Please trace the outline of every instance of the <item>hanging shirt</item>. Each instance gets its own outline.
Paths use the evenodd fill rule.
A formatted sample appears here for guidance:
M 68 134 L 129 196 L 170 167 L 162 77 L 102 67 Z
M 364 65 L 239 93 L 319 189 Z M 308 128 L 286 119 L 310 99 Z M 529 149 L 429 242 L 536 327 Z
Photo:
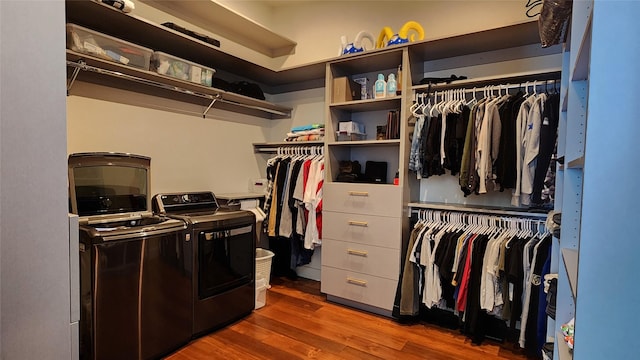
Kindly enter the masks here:
M 292 159 L 287 168 L 287 174 L 285 179 L 281 203 L 282 204 L 280 216 L 279 228 L 278 235 L 285 237 L 290 237 L 292 233 L 292 214 L 291 209 L 289 205 L 290 199 L 291 188 L 295 187 L 295 183 L 296 179 L 292 177 L 294 170 L 296 160 Z
M 422 137 L 422 129 L 425 122 L 425 115 L 421 115 L 416 118 L 416 123 L 414 128 L 409 159 L 409 170 L 417 173 L 419 179 L 420 178 L 422 167 L 422 163 L 420 157 L 421 153 Z
M 272 189 L 270 199 L 271 197 L 271 203 L 268 208 L 269 209 L 268 216 L 268 236 L 272 237 L 276 236 L 276 227 L 277 207 L 278 199 L 277 194 L 278 186 L 276 181 L 279 175 L 283 170 L 281 170 L 281 164 L 279 161 L 276 165 L 276 167 L 273 184 L 272 185 Z
M 515 188 L 516 180 L 516 121 L 520 106 L 525 99 L 523 92 L 519 92 L 511 97 L 500 110 L 500 115 L 502 127 L 501 135 L 500 148 L 496 162 L 496 180 L 500 185 L 500 190 L 502 191 L 507 188 L 511 189 Z
M 322 194 L 322 183 L 324 176 L 324 160 L 313 160 L 311 164 L 308 179 L 305 186 L 304 199 L 305 208 L 308 210 L 308 219 L 305 233 L 304 246 L 307 249 L 313 249 L 317 245 L 321 244 L 319 229 L 317 223 L 317 208 L 320 203 Z
M 560 98 L 559 94 L 551 94 L 547 99 L 542 115 L 542 120 L 540 134 L 540 145 L 533 185 L 533 191 L 531 195 L 532 204 L 540 205 L 551 202 L 553 198 L 552 190 L 555 177 L 555 162 L 550 162 L 556 151 L 557 141 L 557 132 L 559 120 L 559 104 Z
M 501 128 L 501 123 L 498 106 L 501 104 L 502 98 L 496 98 L 486 103 L 484 114 L 480 127 L 478 138 L 478 145 L 476 149 L 476 156 L 477 160 L 476 167 L 479 179 L 479 194 L 487 193 L 487 183 L 494 181 L 492 168 L 494 162 L 497 157 L 499 149 Z
M 521 203 L 524 205 L 530 205 L 531 195 L 533 192 L 533 184 L 536 168 L 540 142 L 540 131 L 542 120 L 543 105 L 546 100 L 546 94 L 538 94 L 534 101 L 527 117 L 527 121 L 523 139 L 523 151 L 524 149 L 523 160 L 521 194 Z
M 466 196 L 470 195 L 472 191 L 469 184 L 470 184 L 471 171 L 470 167 L 471 159 L 471 153 L 474 152 L 472 143 L 473 131 L 476 118 L 476 112 L 478 104 L 476 103 L 471 109 L 468 115 L 467 125 L 466 129 L 460 170 L 459 183 L 461 189 Z
M 411 233 L 408 245 L 408 249 L 412 250 L 407 252 L 404 263 L 402 279 L 400 287 L 399 315 L 406 316 L 415 316 L 419 314 L 419 294 L 420 284 L 418 280 L 419 272 L 416 265 L 410 260 L 413 255 L 413 249 L 415 244 L 417 244 L 418 235 L 425 227 L 423 223 L 417 222 Z
M 423 238 L 420 263 L 424 268 L 424 289 L 422 302 L 429 309 L 440 304 L 442 297 L 442 287 L 440 283 L 440 277 L 438 268 L 434 261 L 435 255 L 435 249 L 438 245 L 443 233 L 442 231 Z
M 523 145 L 524 134 L 526 130 L 529 112 L 535 100 L 535 96 L 529 96 L 522 103 L 519 110 L 516 122 L 516 184 L 512 194 L 511 204 L 514 206 L 520 206 L 521 202 L 521 189 L 522 177 L 524 162 L 524 155 L 525 151 Z
M 532 286 L 535 281 L 539 287 L 540 280 L 535 277 L 533 266 L 536 262 L 539 248 L 544 242 L 536 238 L 529 242 L 530 246 L 525 246 L 525 279 L 526 283 L 523 301 L 523 307 L 521 319 L 521 326 L 519 340 L 519 344 L 521 348 L 525 347 L 526 330 L 528 323 L 532 290 Z M 533 249 L 533 255 L 530 257 L 526 256 L 531 246 Z M 546 253 L 543 254 L 546 260 Z M 537 321 L 537 313 L 535 321 Z
M 308 178 L 311 165 L 311 159 L 306 159 L 303 164 L 300 173 L 296 182 L 296 187 L 294 191 L 294 198 L 298 207 L 298 213 L 296 223 L 296 230 L 298 235 L 302 236 L 306 235 L 305 234 L 307 223 L 307 210 L 304 203 L 305 186 Z

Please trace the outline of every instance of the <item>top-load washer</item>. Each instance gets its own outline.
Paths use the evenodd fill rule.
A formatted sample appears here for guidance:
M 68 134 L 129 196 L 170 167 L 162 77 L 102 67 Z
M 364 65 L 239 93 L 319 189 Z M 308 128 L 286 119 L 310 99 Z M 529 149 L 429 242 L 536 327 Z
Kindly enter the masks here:
M 79 215 L 81 315 L 80 320 L 80 358 L 85 359 L 155 359 L 175 350 L 188 342 L 192 333 L 192 277 L 191 270 L 192 247 L 183 221 L 153 214 L 150 210 L 149 184 L 150 158 L 136 155 L 111 153 L 84 153 L 70 155 L 68 160 L 71 212 Z
M 188 193 L 156 194 L 153 199 L 154 212 L 185 221 L 194 247 L 193 266 L 193 332 L 194 338 L 242 318 L 251 313 L 255 305 L 255 256 L 256 252 L 255 237 L 255 215 L 249 211 L 228 211 L 220 208 L 213 192 L 194 192 Z

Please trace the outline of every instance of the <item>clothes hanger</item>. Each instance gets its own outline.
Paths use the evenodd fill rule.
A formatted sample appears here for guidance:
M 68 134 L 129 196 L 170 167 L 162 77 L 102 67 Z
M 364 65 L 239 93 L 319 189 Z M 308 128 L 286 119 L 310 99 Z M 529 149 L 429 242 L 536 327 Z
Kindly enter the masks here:
M 428 94 L 427 95 L 427 101 L 424 101 L 424 98 L 423 100 L 422 115 L 424 116 L 428 116 L 433 106 L 432 101 L 432 96 Z
M 423 94 L 417 93 L 415 95 L 414 102 L 410 108 L 409 111 L 416 117 L 418 117 L 417 109 L 419 109 L 421 105 L 419 101 Z
M 422 117 L 426 116 L 426 108 L 430 105 L 426 102 L 425 98 L 430 99 L 430 95 L 426 93 L 422 93 L 419 99 L 419 105 L 417 109 L 415 110 L 414 115 L 417 116 L 422 116 Z
M 476 87 L 474 87 L 472 91 L 472 99 L 467 102 L 467 106 L 470 107 L 471 107 L 477 103 L 476 94 Z
M 456 113 L 458 114 L 462 113 L 463 110 L 466 105 L 466 94 L 465 89 L 458 89 L 458 101 L 456 109 Z
M 429 111 L 429 116 L 432 117 L 436 117 L 438 114 L 439 103 L 438 100 L 438 94 L 437 90 L 434 94 L 434 103 L 430 110 Z M 442 96 L 441 93 L 440 96 Z

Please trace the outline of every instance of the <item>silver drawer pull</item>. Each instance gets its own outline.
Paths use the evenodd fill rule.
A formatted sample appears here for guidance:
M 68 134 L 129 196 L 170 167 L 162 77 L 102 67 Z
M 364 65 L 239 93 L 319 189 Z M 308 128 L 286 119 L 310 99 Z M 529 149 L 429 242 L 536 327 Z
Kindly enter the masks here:
M 360 286 L 366 287 L 367 281 L 353 278 L 347 277 L 347 283 L 348 283 Z
M 366 251 L 361 250 L 347 249 L 347 253 L 351 255 L 354 255 L 366 257 L 368 254 L 368 252 Z
M 360 221 L 355 221 L 352 220 L 348 221 L 348 223 L 349 225 L 354 226 L 366 227 L 368 226 L 368 222 Z
M 369 194 L 368 192 L 358 191 L 350 191 L 347 193 L 351 196 L 361 196 L 365 197 L 369 196 Z

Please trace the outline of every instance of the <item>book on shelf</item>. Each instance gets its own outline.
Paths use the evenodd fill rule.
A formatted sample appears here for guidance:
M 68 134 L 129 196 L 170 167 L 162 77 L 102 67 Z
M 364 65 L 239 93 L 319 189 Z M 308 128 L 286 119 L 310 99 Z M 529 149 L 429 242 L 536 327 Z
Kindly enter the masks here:
M 400 139 L 400 126 L 399 111 L 394 110 L 388 112 L 387 118 L 386 133 L 386 139 Z

